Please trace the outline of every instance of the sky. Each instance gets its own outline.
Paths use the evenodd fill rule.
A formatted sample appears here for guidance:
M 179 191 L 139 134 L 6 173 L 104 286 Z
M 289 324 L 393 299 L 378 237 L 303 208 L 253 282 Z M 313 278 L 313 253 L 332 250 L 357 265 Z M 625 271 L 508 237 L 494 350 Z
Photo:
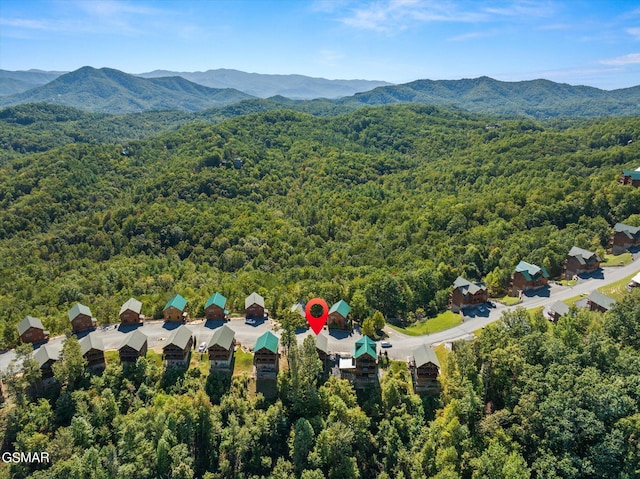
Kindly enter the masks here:
M 508 82 L 542 78 L 574 85 L 587 85 L 609 90 L 640 85 L 640 0 L 535 0 L 494 1 L 490 0 L 388 0 L 366 1 L 334 0 L 235 0 L 163 1 L 57 0 L 1 0 L 0 5 L 0 69 L 73 71 L 83 66 L 108 67 L 131 73 L 142 73 L 159 69 L 189 72 L 223 68 L 266 74 L 297 74 L 334 79 L 364 79 L 403 83 L 419 79 L 455 79 L 487 76 Z

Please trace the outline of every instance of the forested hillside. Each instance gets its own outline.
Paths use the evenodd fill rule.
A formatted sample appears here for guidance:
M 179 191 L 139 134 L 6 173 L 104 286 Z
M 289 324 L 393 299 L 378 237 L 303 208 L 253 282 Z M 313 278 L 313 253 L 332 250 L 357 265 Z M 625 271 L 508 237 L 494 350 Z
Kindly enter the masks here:
M 17 341 L 16 323 L 27 314 L 41 318 L 53 334 L 70 329 L 66 312 L 76 300 L 90 306 L 101 323 L 114 322 L 121 303 L 133 295 L 145 304 L 144 314 L 156 316 L 173 292 L 189 299 L 193 315 L 201 314 L 204 302 L 214 290 L 224 293 L 232 310 L 239 310 L 247 293 L 260 291 L 274 315 L 296 301 L 317 294 L 332 302 L 343 298 L 353 305 L 353 317 L 360 320 L 377 308 L 388 318 L 415 317 L 416 310 L 429 316 L 446 307 L 449 288 L 458 274 L 486 280 L 492 294 L 504 294 L 513 267 L 522 259 L 545 266 L 552 276 L 559 275 L 566 252 L 574 245 L 600 251 L 608 242 L 611 225 L 618 221 L 640 225 L 640 190 L 616 184 L 621 169 L 639 167 L 639 118 L 535 122 L 453 112 L 430 106 L 411 105 L 362 109 L 339 117 L 315 117 L 286 110 L 241 116 L 219 124 L 194 123 L 153 138 L 121 144 L 77 143 L 10 157 L 0 168 L 0 304 L 3 345 L 12 347 Z M 62 122 L 72 135 L 79 119 Z M 242 159 L 242 168 L 234 168 L 234 157 Z

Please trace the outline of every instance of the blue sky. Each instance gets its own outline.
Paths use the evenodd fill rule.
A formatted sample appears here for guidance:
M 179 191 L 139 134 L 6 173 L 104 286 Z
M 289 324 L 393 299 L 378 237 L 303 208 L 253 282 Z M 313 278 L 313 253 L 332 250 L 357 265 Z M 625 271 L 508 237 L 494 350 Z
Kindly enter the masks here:
M 0 1 L 0 68 L 8 70 L 74 70 L 82 66 L 109 67 L 135 74 L 155 70 L 192 71 L 225 68 L 261 73 L 300 74 L 327 78 L 387 80 L 398 84 L 418 79 L 460 79 L 486 75 L 506 82 L 539 78 L 609 89 L 640 85 L 640 1 L 610 0 L 522 1 L 402 0 L 354 1 L 345 0 L 287 1 L 202 0 L 198 1 L 4 0 Z

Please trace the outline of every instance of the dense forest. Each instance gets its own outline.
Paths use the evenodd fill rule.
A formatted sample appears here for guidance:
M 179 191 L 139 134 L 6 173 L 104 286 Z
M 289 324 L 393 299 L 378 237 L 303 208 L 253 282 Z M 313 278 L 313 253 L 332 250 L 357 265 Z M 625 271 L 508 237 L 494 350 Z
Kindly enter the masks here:
M 406 105 L 362 109 L 345 115 L 319 117 L 291 111 L 275 111 L 240 116 L 218 124 L 195 123 L 146 139 L 117 144 L 71 142 L 35 153 L 18 154 L 16 147 L 0 167 L 0 304 L 3 345 L 15 346 L 17 339 L 16 323 L 27 314 L 41 318 L 53 334 L 70 329 L 66 312 L 76 300 L 88 305 L 101 323 L 114 322 L 121 304 L 132 295 L 143 302 L 145 315 L 156 316 L 171 294 L 180 293 L 189 300 L 192 315 L 199 315 L 207 298 L 216 290 L 229 297 L 231 310 L 241 310 L 244 297 L 254 290 L 263 295 L 274 315 L 299 300 L 317 294 L 332 302 L 342 298 L 354 306 L 353 317 L 360 320 L 378 309 L 388 318 L 433 314 L 446 307 L 449 288 L 457 275 L 486 280 L 492 294 L 503 294 L 514 266 L 522 259 L 545 266 L 552 276 L 558 276 L 566 252 L 574 245 L 598 251 L 607 246 L 611 225 L 619 221 L 640 225 L 640 190 L 616 184 L 621 168 L 635 168 L 640 161 L 639 118 L 551 121 L 513 120 L 444 110 L 430 106 Z M 25 126 L 25 143 L 32 142 L 34 131 Z M 20 140 L 14 123 L 14 143 Z

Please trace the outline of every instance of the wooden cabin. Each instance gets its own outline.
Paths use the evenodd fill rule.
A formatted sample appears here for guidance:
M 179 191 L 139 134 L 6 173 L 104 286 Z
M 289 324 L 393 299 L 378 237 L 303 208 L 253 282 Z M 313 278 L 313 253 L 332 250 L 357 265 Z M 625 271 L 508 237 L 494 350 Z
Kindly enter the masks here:
M 300 315 L 302 318 L 306 319 L 306 312 L 305 307 L 306 309 L 306 305 L 304 302 L 300 301 L 296 303 L 290 308 L 290 312 Z
M 265 319 L 268 314 L 265 305 L 264 298 L 256 292 L 252 292 L 245 300 L 245 319 Z
M 334 327 L 342 329 L 347 329 L 347 317 L 349 313 L 351 308 L 344 300 L 340 300 L 331 306 L 330 310 L 329 310 L 327 323 L 330 327 Z
M 35 344 L 48 341 L 50 332 L 44 329 L 44 327 L 40 319 L 29 316 L 26 316 L 17 326 L 19 335 L 22 342 Z
M 549 276 L 545 268 L 522 261 L 520 261 L 516 267 L 512 276 L 512 285 L 511 296 L 519 296 L 522 292 L 541 288 L 547 285 Z
M 548 308 L 547 312 L 547 316 L 551 321 L 556 322 L 558 321 L 560 317 L 565 315 L 569 313 L 570 307 L 565 303 L 561 301 L 557 301 Z
M 269 331 L 268 331 L 257 339 L 254 349 L 254 360 L 255 374 L 257 378 L 268 378 L 275 379 L 279 370 L 279 357 L 278 348 L 279 338 Z
M 600 262 L 601 260 L 596 253 L 574 246 L 569 252 L 563 264 L 563 277 L 566 279 L 571 279 L 580 274 L 593 272 L 600 268 Z
M 208 356 L 210 363 L 210 370 L 230 373 L 233 371 L 235 344 L 236 346 L 235 336 L 235 332 L 225 324 L 216 330 L 209 341 L 207 346 Z
M 471 282 L 459 276 L 453 284 L 454 288 L 450 296 L 452 312 L 459 312 L 466 307 L 474 305 L 482 304 L 488 301 L 488 290 L 486 285 L 482 282 Z
M 378 378 L 377 351 L 377 344 L 367 336 L 364 336 L 356 342 L 355 350 L 353 356 L 355 364 L 355 379 L 356 383 L 366 384 L 376 382 Z
M 144 317 L 141 313 L 142 303 L 134 298 L 129 298 L 121 307 L 119 314 L 121 324 L 125 325 L 138 324 L 143 321 Z
M 321 333 L 316 336 L 316 349 L 318 356 L 322 363 L 324 373 L 327 369 L 329 352 L 328 345 L 328 336 Z
M 44 344 L 37 349 L 33 354 L 34 359 L 38 364 L 42 375 L 35 385 L 37 390 L 46 390 L 55 385 L 57 381 L 54 376 L 52 366 L 56 361 L 60 359 L 61 347 L 57 345 Z
M 640 228 L 627 225 L 618 222 L 614 227 L 614 232 L 611 238 L 612 249 L 612 253 L 616 255 L 624 253 L 631 248 L 640 247 Z
M 90 310 L 87 306 L 77 303 L 68 312 L 68 316 L 72 326 L 72 331 L 76 333 L 90 329 L 95 329 L 97 321 L 93 318 Z
M 165 321 L 174 322 L 185 322 L 189 314 L 186 311 L 187 304 L 187 300 L 179 294 L 175 294 L 168 302 L 163 309 L 163 316 Z
M 148 345 L 148 340 L 146 335 L 139 330 L 137 330 L 127 334 L 123 343 L 118 350 L 121 363 L 122 362 L 135 362 L 138 358 L 146 356 Z
M 227 299 L 220 293 L 217 292 L 209 298 L 206 303 L 204 308 L 206 320 L 223 320 L 227 319 L 229 311 L 225 309 Z
M 194 343 L 193 335 L 191 330 L 186 326 L 182 325 L 172 331 L 172 332 L 168 338 L 167 342 L 163 348 L 163 354 L 166 366 L 188 367 L 190 359 L 190 353 Z
M 619 183 L 622 185 L 630 185 L 634 187 L 640 187 L 640 167 L 635 170 L 623 170 L 619 178 Z
M 587 298 L 587 306 L 590 311 L 595 311 L 606 312 L 610 309 L 616 304 L 615 300 L 597 291 L 593 291 Z
M 96 371 L 99 370 L 104 370 L 106 366 L 104 351 L 105 351 L 104 345 L 102 339 L 97 336 L 96 333 L 91 333 L 79 340 L 82 356 L 87 362 L 86 368 Z
M 439 390 L 439 383 L 437 380 L 440 370 L 440 365 L 437 356 L 432 348 L 424 344 L 414 350 L 409 365 L 413 377 L 414 389 L 417 392 L 435 391 Z

